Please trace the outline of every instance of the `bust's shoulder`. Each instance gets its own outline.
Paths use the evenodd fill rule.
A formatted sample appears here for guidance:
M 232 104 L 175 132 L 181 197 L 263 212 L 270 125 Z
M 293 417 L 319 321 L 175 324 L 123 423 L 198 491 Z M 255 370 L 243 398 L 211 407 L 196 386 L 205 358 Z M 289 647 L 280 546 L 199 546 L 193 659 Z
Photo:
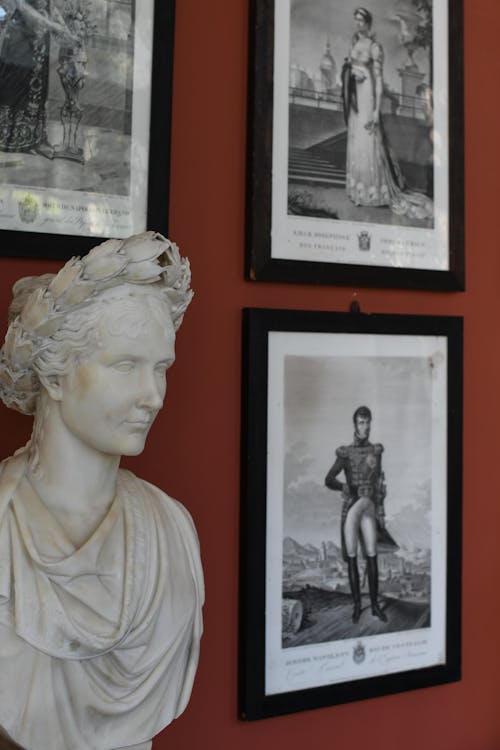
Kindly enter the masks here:
M 336 456 L 341 459 L 347 458 L 348 454 L 348 446 L 342 445 L 343 446 L 339 446 L 336 450 Z
M 384 450 L 384 446 L 380 443 L 374 443 L 373 446 L 373 452 L 377 455 L 378 455 L 382 454 Z
M 163 516 L 167 516 L 170 520 L 175 519 L 176 522 L 186 524 L 194 529 L 194 525 L 190 514 L 184 506 L 178 501 L 170 496 L 158 487 L 144 479 L 138 477 L 129 470 L 119 469 L 119 481 L 121 486 L 128 492 L 135 494 L 139 491 L 143 498 L 147 498 L 147 501 L 151 509 L 154 509 Z
M 134 485 L 137 490 L 137 486 L 149 495 L 154 497 L 161 496 L 168 497 L 161 489 L 144 479 L 138 476 L 129 470 L 120 468 L 118 471 L 118 486 L 123 488 L 127 491 L 133 491 Z
M 119 481 L 126 492 L 138 497 L 134 505 L 137 513 L 142 513 L 145 527 L 150 529 L 152 542 L 159 537 L 164 539 L 171 556 L 180 555 L 179 559 L 186 560 L 194 580 L 200 605 L 204 602 L 204 587 L 203 574 L 200 557 L 200 549 L 198 535 L 192 517 L 186 508 L 179 502 L 168 495 L 156 486 L 126 470 L 119 470 Z
M 0 495 L 3 496 L 10 493 L 17 485 L 25 472 L 27 463 L 27 448 L 25 447 L 15 452 L 14 455 L 8 457 L 0 462 Z
M 155 502 L 179 505 L 179 503 L 158 487 L 143 478 L 139 477 L 129 470 L 120 468 L 118 472 L 118 487 L 124 488 L 126 492 L 132 492 L 140 490 Z
M 12 500 L 26 470 L 27 460 L 27 448 L 22 448 L 13 455 L 0 462 L 0 524 L 2 524 Z

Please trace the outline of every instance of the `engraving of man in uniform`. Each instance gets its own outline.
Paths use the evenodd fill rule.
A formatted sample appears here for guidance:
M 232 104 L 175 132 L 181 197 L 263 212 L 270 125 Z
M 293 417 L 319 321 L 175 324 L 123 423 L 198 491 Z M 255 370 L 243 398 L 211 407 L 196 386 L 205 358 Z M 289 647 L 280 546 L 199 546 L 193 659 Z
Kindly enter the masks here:
M 337 448 L 335 462 L 325 478 L 325 484 L 329 489 L 341 492 L 343 499 L 341 527 L 341 539 L 343 556 L 348 565 L 349 582 L 354 605 L 352 617 L 353 623 L 358 623 L 361 613 L 361 600 L 359 574 L 357 556 L 359 542 L 366 560 L 372 614 L 383 622 L 387 622 L 387 617 L 379 605 L 378 592 L 377 533 L 379 528 L 384 529 L 384 501 L 386 490 L 382 468 L 382 458 L 383 446 L 379 443 L 372 444 L 369 440 L 372 417 L 371 411 L 365 406 L 360 406 L 353 414 L 354 430 L 354 440 L 350 445 Z M 345 481 L 341 482 L 337 477 L 343 472 Z

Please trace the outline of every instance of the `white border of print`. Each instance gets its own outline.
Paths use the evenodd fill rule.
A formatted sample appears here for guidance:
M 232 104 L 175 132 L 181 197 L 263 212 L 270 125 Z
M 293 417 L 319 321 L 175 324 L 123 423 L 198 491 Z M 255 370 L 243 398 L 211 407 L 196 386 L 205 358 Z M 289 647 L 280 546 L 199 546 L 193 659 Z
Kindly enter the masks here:
M 449 153 L 448 130 L 449 117 L 448 94 L 448 3 L 433 2 L 433 29 L 434 69 L 433 73 L 434 115 L 434 197 L 435 225 L 433 229 L 289 216 L 287 212 L 288 196 L 288 117 L 290 18 L 291 0 L 275 0 L 273 140 L 272 217 L 272 258 L 281 259 L 445 271 L 450 269 L 449 256 Z M 360 254 L 358 248 L 358 235 L 363 229 L 371 233 L 371 249 L 369 255 Z M 323 239 L 326 231 L 330 236 L 328 240 Z M 345 0 L 332 0 L 333 4 Z
M 134 25 L 134 44 L 130 181 L 130 195 L 121 196 L 80 191 L 22 186 L 3 185 L 0 190 L 0 217 L 3 229 L 10 230 L 96 237 L 123 237 L 146 230 L 148 195 L 148 176 L 152 72 L 154 9 L 154 0 L 140 0 L 140 13 L 137 1 Z M 18 204 L 28 196 L 38 204 L 38 214 L 36 220 L 29 224 L 19 221 Z
M 266 630 L 265 695 L 271 695 L 446 664 L 446 619 L 447 439 L 447 338 L 442 336 L 269 332 L 268 416 L 268 462 L 266 552 Z M 431 626 L 423 629 L 362 637 L 368 655 L 361 665 L 353 662 L 353 651 L 360 638 L 342 640 L 283 649 L 281 615 L 282 589 L 283 507 L 284 486 L 283 477 L 285 443 L 284 424 L 284 363 L 286 355 L 309 357 L 361 357 L 368 356 L 433 358 L 434 365 L 431 396 L 432 458 L 430 469 L 431 489 Z

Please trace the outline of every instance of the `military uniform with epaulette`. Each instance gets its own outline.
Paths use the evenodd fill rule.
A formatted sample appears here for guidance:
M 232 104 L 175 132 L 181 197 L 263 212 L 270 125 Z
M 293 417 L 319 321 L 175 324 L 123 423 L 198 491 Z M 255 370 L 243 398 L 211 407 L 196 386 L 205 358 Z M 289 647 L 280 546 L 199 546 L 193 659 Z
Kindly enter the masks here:
M 386 494 L 385 478 L 382 469 L 382 461 L 383 445 L 379 443 L 373 444 L 368 441 L 369 431 L 368 425 L 367 435 L 361 436 L 355 431 L 353 444 L 339 447 L 336 451 L 336 459 L 325 479 L 325 485 L 330 489 L 342 493 L 341 539 L 343 556 L 348 565 L 350 586 L 354 602 L 353 621 L 358 622 L 361 612 L 361 601 L 357 560 L 358 540 L 366 560 L 372 610 L 373 614 L 383 621 L 388 619 L 378 605 L 377 535 L 384 526 L 384 501 Z M 365 407 L 361 407 L 355 412 L 354 419 L 355 427 L 357 417 L 371 422 L 371 412 Z M 337 478 L 343 472 L 346 482 L 341 482 Z M 370 534 L 365 534 L 367 527 Z M 365 537 L 362 528 L 364 523 Z
M 344 526 L 348 511 L 360 497 L 368 497 L 374 504 L 377 519 L 383 524 L 385 515 L 384 504 L 386 489 L 381 463 L 381 459 L 384 448 L 380 443 L 373 444 L 366 440 L 361 440 L 355 436 L 353 444 L 339 447 L 336 451 L 336 461 L 326 476 L 325 485 L 330 489 L 342 492 L 343 497 L 342 514 L 342 552 L 345 561 L 348 557 L 345 543 Z M 335 477 L 343 471 L 346 480 L 344 484 Z M 361 546 L 364 552 L 364 540 L 360 537 Z

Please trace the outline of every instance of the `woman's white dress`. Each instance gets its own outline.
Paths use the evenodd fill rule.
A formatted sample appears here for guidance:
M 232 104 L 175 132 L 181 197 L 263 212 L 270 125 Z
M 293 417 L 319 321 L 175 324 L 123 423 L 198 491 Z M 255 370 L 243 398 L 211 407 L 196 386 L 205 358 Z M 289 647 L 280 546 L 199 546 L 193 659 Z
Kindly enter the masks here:
M 349 105 L 347 120 L 347 141 L 346 184 L 347 194 L 354 204 L 361 206 L 389 206 L 394 213 L 412 218 L 425 219 L 433 216 L 433 202 L 427 196 L 406 189 L 402 175 L 394 155 L 391 153 L 384 134 L 382 123 L 374 126 L 373 117 L 375 102 L 375 83 L 378 75 L 382 80 L 383 56 L 383 49 L 372 37 L 360 36 L 353 44 L 349 55 L 351 85 L 354 97 Z
M 155 487 L 126 471 L 119 471 L 116 496 L 110 511 L 88 541 L 76 549 L 26 478 L 26 452 L 2 463 L 0 477 L 0 728 L 25 750 L 108 750 L 136 745 L 149 749 L 151 738 L 182 712 L 189 698 L 197 663 L 202 624 L 203 584 L 196 533 L 187 510 Z

